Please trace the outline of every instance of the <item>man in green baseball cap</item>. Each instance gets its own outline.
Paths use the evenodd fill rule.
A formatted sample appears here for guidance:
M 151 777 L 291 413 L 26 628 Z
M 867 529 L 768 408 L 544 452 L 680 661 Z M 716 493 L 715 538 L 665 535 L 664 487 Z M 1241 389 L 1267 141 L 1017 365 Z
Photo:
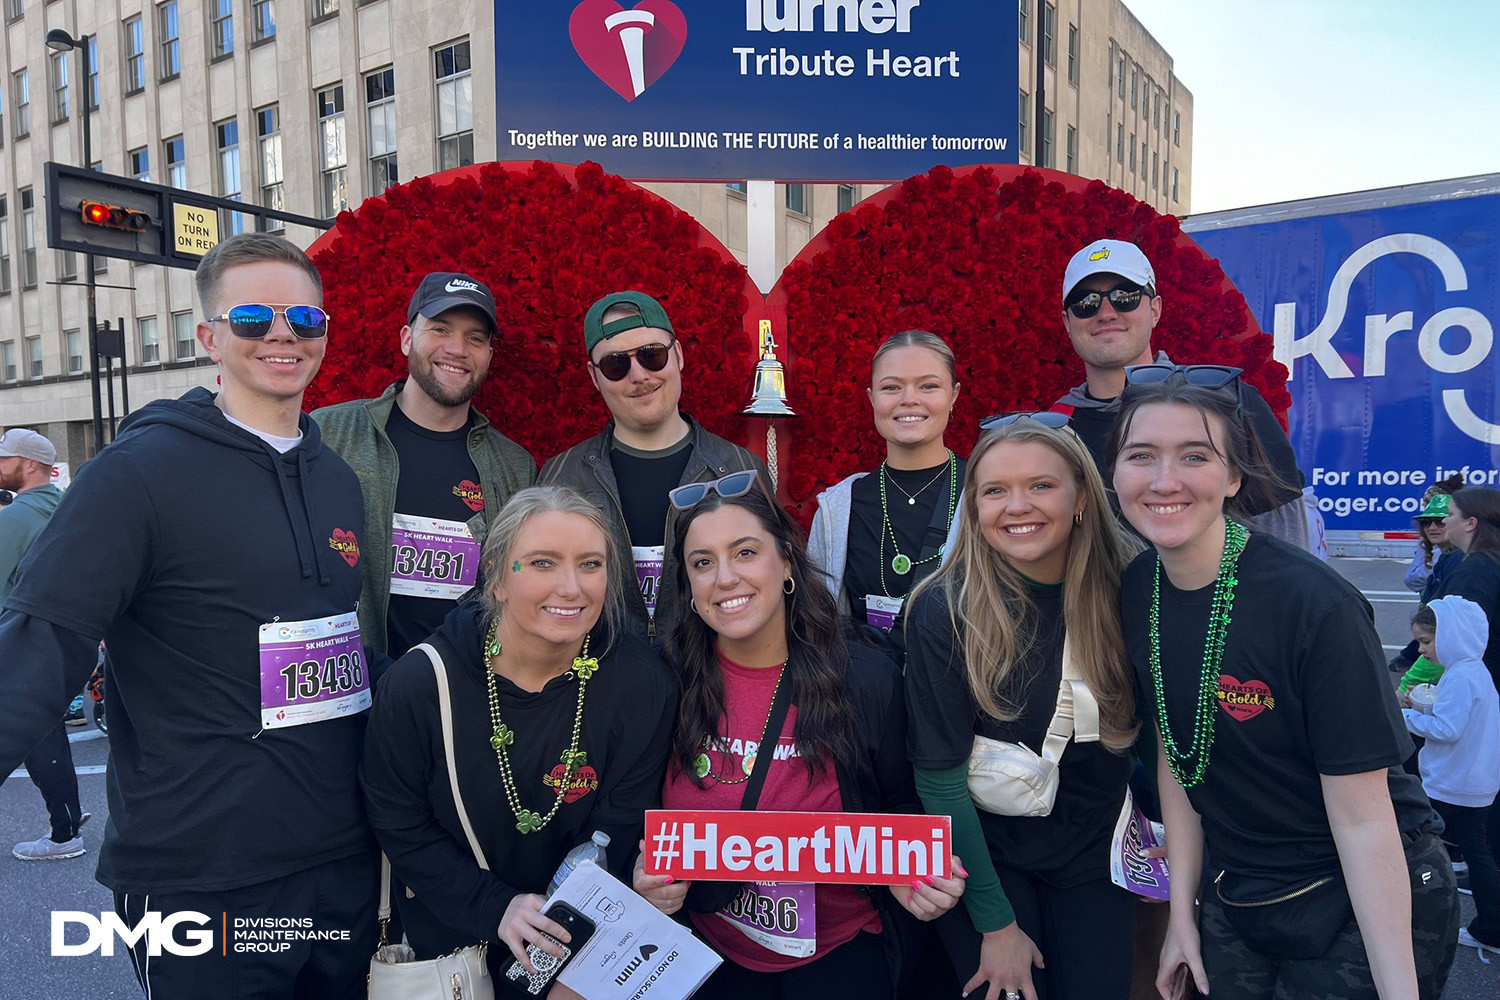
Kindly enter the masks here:
M 599 298 L 584 315 L 583 330 L 589 375 L 611 413 L 611 422 L 602 432 L 544 463 L 539 483 L 567 485 L 583 493 L 611 518 L 617 543 L 633 555 L 633 565 L 620 567 L 621 574 L 629 579 L 627 607 L 631 631 L 653 641 L 667 623 L 657 621 L 656 609 L 673 607 L 675 566 L 666 558 L 665 545 L 671 534 L 671 510 L 667 493 L 678 485 L 715 480 L 733 471 L 756 468 L 764 477 L 765 469 L 751 453 L 710 432 L 679 410 L 684 366 L 683 348 L 661 303 L 642 291 L 621 291 Z

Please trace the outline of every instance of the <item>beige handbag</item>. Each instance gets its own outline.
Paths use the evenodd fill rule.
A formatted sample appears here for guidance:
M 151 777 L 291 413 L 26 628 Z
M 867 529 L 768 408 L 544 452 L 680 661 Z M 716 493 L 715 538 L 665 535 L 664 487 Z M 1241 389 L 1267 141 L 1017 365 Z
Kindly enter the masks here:
M 471 945 L 433 960 L 415 961 L 415 951 L 406 943 L 386 944 L 386 932 L 391 915 L 390 892 L 391 868 L 388 858 L 382 855 L 379 919 L 381 930 L 381 943 L 371 960 L 367 983 L 369 1000 L 495 1000 L 495 990 L 486 962 L 487 944 Z M 474 857 L 482 869 L 490 870 L 470 823 L 459 788 L 454 760 L 451 700 L 445 666 L 437 651 L 428 643 L 416 646 L 431 659 L 436 677 L 446 763 L 454 803 Z
M 1081 743 L 1099 740 L 1099 707 L 1091 691 L 1078 673 L 1071 655 L 1070 644 L 1065 636 L 1062 660 L 1062 673 L 1056 709 L 1039 755 L 1023 745 L 975 735 L 969 762 L 968 784 L 971 797 L 978 807 L 994 814 L 1012 816 L 1048 816 L 1052 810 L 1059 785 L 1059 761 L 1070 739 Z

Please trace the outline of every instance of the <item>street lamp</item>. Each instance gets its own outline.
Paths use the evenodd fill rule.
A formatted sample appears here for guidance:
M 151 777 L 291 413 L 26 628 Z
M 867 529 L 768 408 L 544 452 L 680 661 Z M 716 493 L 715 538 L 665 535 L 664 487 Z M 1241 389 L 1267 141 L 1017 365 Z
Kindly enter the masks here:
M 96 312 L 96 272 L 94 255 L 89 252 L 85 256 L 88 336 L 90 359 L 94 450 L 96 454 L 104 448 L 100 374 L 98 359 L 98 338 Z M 81 76 L 83 81 L 82 118 L 83 140 L 83 167 L 87 170 L 92 169 L 91 133 L 90 120 L 91 95 L 88 91 L 88 53 L 90 38 L 86 33 L 76 39 L 63 28 L 49 30 L 45 39 L 48 48 L 61 53 L 73 48 L 82 53 L 83 69 Z

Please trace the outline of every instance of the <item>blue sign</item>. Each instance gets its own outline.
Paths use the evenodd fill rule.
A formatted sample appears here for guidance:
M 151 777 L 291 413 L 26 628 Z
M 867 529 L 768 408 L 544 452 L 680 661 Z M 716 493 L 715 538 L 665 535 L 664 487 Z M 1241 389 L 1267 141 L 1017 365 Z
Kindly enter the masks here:
M 898 180 L 943 164 L 1017 163 L 1017 4 L 1003 0 L 676 0 L 495 1 L 498 158 L 598 162 L 611 172 L 643 180 Z
M 1469 485 L 1500 486 L 1500 404 L 1495 393 L 1500 367 L 1492 318 L 1500 313 L 1500 195 L 1479 195 L 1192 233 L 1246 297 L 1262 328 L 1275 336 L 1277 358 L 1291 369 L 1290 437 L 1309 485 L 1315 489 L 1329 529 L 1383 531 L 1409 529 L 1424 490 L 1435 481 L 1459 472 Z

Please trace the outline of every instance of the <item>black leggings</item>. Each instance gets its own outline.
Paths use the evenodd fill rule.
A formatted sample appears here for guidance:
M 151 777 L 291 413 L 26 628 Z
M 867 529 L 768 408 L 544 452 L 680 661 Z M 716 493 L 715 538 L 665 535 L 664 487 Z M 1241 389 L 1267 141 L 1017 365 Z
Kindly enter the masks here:
M 842 997 L 856 997 L 860 1000 L 891 1000 L 893 992 L 881 935 L 861 931 L 854 939 L 807 964 L 777 973 L 752 972 L 727 958 L 706 982 L 697 995 L 714 1000 L 831 1000 Z
M 32 781 L 42 794 L 49 816 L 51 827 L 50 837 L 54 842 L 64 843 L 77 836 L 81 815 L 78 782 L 66 729 L 60 721 L 25 757 L 24 765 Z

